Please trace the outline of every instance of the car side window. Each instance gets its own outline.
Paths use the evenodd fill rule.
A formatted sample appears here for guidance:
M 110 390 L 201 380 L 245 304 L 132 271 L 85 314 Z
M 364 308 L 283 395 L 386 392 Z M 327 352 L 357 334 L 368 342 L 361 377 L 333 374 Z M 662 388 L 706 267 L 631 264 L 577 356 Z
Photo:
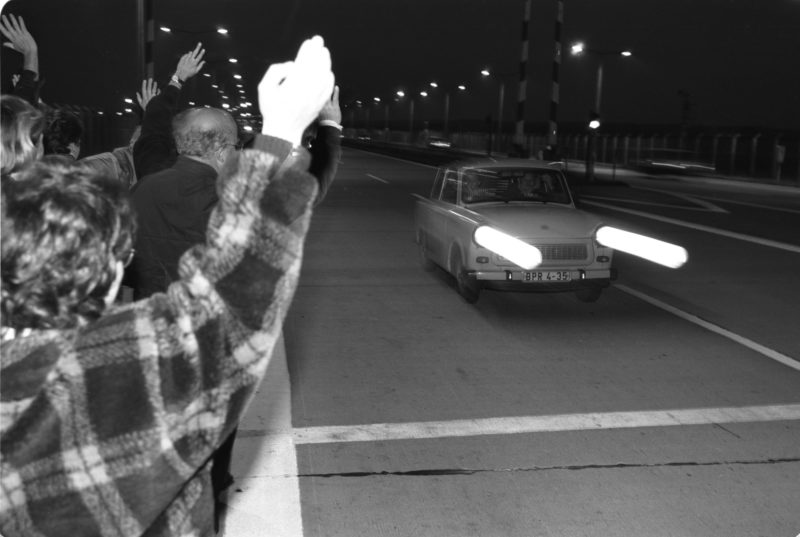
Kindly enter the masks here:
M 441 196 L 441 200 L 446 202 L 455 204 L 457 202 L 458 184 L 458 178 L 457 173 L 453 170 L 447 170 L 444 176 L 444 182 Z

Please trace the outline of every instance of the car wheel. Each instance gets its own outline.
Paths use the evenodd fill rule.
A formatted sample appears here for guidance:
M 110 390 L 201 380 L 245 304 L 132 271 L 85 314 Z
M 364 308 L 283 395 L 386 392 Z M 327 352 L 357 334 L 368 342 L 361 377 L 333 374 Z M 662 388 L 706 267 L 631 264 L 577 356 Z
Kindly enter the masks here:
M 418 246 L 419 260 L 422 267 L 425 271 L 429 272 L 434 270 L 436 265 L 430 258 L 428 255 L 427 242 L 426 235 L 420 230 L 418 240 Z
M 576 291 L 575 294 L 578 299 L 583 302 L 590 303 L 596 302 L 600 297 L 602 293 L 602 289 L 595 287 L 581 289 Z
M 456 281 L 457 291 L 467 303 L 476 303 L 479 297 L 481 288 L 479 283 L 474 279 L 468 276 L 464 268 L 460 253 L 456 249 L 452 255 L 451 265 Z

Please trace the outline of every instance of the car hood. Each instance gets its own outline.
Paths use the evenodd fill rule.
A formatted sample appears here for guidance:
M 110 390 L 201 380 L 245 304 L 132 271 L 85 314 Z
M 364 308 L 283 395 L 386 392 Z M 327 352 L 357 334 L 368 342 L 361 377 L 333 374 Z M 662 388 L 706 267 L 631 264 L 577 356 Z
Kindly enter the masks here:
M 593 236 L 601 221 L 594 216 L 573 207 L 555 204 L 530 204 L 520 205 L 510 204 L 494 205 L 473 208 L 469 210 L 476 215 L 486 224 L 519 238 L 536 237 L 571 238 L 580 238 Z

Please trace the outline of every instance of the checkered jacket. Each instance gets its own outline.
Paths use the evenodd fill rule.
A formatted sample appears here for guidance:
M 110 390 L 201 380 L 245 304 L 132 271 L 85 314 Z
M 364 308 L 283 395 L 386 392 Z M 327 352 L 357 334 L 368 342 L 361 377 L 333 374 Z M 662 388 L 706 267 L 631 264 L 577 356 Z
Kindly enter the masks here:
M 181 258 L 180 277 L 167 291 L 140 302 L 115 307 L 91 325 L 70 331 L 36 331 L 2 343 L 2 375 L 0 379 L 0 534 L 5 537 L 213 536 L 213 506 L 209 474 L 209 456 L 235 427 L 264 373 L 296 287 L 312 203 L 317 193 L 317 182 L 308 172 L 308 155 L 284 162 L 291 149 L 286 141 L 262 137 L 256 142 L 258 150 L 245 151 L 219 180 L 220 201 L 209 222 L 206 244 L 193 247 Z

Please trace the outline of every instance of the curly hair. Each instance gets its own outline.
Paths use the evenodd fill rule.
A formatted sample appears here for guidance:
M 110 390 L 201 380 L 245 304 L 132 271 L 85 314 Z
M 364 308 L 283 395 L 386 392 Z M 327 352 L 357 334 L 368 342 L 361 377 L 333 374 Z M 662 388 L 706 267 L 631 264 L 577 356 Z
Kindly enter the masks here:
M 212 108 L 191 108 L 178 113 L 173 120 L 173 135 L 178 153 L 182 155 L 206 158 L 211 158 L 215 152 L 227 145 L 237 145 L 237 124 L 227 112 Z
M 70 155 L 70 144 L 80 145 L 83 132 L 83 126 L 81 121 L 77 115 L 66 110 L 54 109 L 47 115 L 47 126 L 44 132 L 44 154 Z
M 2 147 L 0 151 L 0 160 L 2 160 L 2 177 L 10 176 L 16 173 L 39 158 L 40 154 L 38 144 L 42 136 L 45 126 L 45 118 L 43 113 L 23 99 L 12 95 L 3 95 L 0 99 L 0 132 L 2 139 Z
M 127 187 L 110 178 L 97 174 L 84 165 L 55 160 L 38 162 L 21 173 L 17 181 L 7 181 L 2 184 L 2 248 L 0 262 L 2 273 L 2 292 L 0 299 L 3 326 L 20 329 L 72 328 L 99 318 L 105 307 L 105 299 L 117 275 L 117 261 L 124 259 L 131 252 L 135 230 L 135 217 L 128 199 Z

